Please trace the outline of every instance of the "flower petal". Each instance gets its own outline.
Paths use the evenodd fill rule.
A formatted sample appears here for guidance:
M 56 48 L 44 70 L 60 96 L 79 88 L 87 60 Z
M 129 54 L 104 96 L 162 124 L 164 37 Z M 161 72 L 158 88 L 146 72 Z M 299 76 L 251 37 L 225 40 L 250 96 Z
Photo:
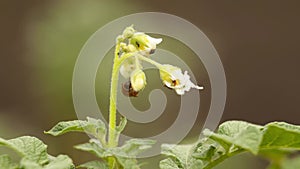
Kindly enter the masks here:
M 175 90 L 177 94 L 182 95 L 186 92 L 184 91 L 188 91 L 192 88 L 198 89 L 199 90 L 204 88 L 199 86 L 198 86 L 191 82 L 190 77 L 187 71 L 183 72 L 185 73 L 183 74 L 180 68 L 171 65 L 165 64 L 167 65 L 163 65 L 160 69 L 160 75 L 163 82 L 167 87 Z
M 141 54 L 145 56 L 150 56 L 148 55 L 153 54 L 156 48 L 156 45 L 162 42 L 162 39 L 160 38 L 154 38 L 141 32 L 136 32 L 130 39 L 130 44 L 135 46 L 136 48 L 140 53 Z

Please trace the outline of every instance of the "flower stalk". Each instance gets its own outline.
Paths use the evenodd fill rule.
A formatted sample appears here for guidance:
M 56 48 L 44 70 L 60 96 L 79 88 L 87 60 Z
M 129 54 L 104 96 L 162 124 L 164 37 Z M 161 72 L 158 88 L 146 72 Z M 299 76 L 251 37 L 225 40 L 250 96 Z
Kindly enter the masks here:
M 118 87 L 119 73 L 125 78 L 130 80 L 126 83 L 130 85 L 128 85 L 128 96 L 132 97 L 132 95 L 136 97 L 139 92 L 143 90 L 146 85 L 146 76 L 140 63 L 140 61 L 144 61 L 152 64 L 157 67 L 160 71 L 165 70 L 165 65 L 158 63 L 150 58 L 150 55 L 154 53 L 156 46 L 163 40 L 160 38 L 154 38 L 149 36 L 144 33 L 139 32 L 135 32 L 132 26 L 125 29 L 122 35 L 117 37 L 114 55 L 112 73 L 111 80 L 109 112 L 109 118 L 108 139 L 105 145 L 109 148 L 113 148 L 118 146 L 120 132 L 124 129 L 126 122 L 125 118 L 125 125 L 121 122 L 120 126 L 117 126 L 117 119 L 116 121 L 117 113 L 117 91 Z M 199 89 L 201 88 L 191 83 L 187 74 L 183 75 L 178 67 L 179 71 L 175 73 L 167 70 L 168 78 L 169 79 L 178 81 L 178 84 L 171 87 L 180 95 L 184 94 L 184 91 L 189 91 L 190 88 L 195 88 Z M 118 169 L 118 163 L 115 157 L 112 156 L 107 158 L 108 164 L 110 169 Z M 162 79 L 163 83 L 167 80 L 162 78 Z M 168 85 L 165 86 L 169 87 Z
M 120 66 L 118 52 L 119 54 L 120 45 L 117 43 L 114 56 L 113 66 L 111 80 L 110 98 L 109 113 L 109 132 L 108 145 L 109 147 L 113 147 L 117 146 L 116 133 L 116 111 L 117 93 L 117 88 L 119 76 L 119 70 Z

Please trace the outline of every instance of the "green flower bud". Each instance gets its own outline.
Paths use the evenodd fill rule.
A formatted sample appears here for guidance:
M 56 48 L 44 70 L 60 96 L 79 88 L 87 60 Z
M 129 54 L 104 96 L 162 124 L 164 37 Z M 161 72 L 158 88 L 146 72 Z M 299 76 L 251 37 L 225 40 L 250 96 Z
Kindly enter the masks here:
M 127 44 L 122 42 L 121 41 L 120 46 L 122 50 L 122 52 L 128 53 L 132 52 L 136 52 L 138 50 L 135 48 L 136 47 L 130 44 L 128 46 Z
M 128 27 L 123 31 L 123 38 L 125 39 L 130 38 L 134 35 L 135 31 L 133 27 L 133 25 L 132 25 Z
M 141 91 L 146 85 L 146 77 L 144 72 L 140 69 L 137 69 L 133 71 L 130 78 L 131 85 L 134 91 Z

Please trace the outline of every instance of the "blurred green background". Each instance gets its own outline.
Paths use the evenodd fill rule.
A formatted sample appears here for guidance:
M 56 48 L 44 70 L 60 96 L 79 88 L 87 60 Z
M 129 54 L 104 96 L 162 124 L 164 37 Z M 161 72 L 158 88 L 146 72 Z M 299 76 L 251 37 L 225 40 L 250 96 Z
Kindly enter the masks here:
M 186 19 L 200 28 L 212 42 L 217 50 L 223 63 L 226 74 L 228 86 L 228 97 L 222 121 L 237 119 L 262 124 L 272 121 L 286 121 L 291 123 L 300 124 L 299 108 L 300 92 L 299 68 L 300 59 L 299 55 L 300 23 L 299 1 L 261 1 L 257 0 L 240 2 L 236 1 L 160 1 L 156 0 L 148 1 L 123 1 L 89 0 L 84 1 L 74 0 L 61 0 L 41 1 L 37 0 L 17 1 L 2 0 L 0 8 L 1 28 L 0 95 L 0 137 L 11 138 L 23 135 L 33 135 L 40 138 L 49 145 L 49 152 L 55 155 L 60 153 L 69 154 L 77 164 L 90 160 L 93 156 L 73 149 L 72 146 L 88 140 L 87 135 L 74 133 L 59 137 L 44 135 L 43 131 L 49 129 L 59 121 L 77 119 L 72 102 L 72 75 L 75 62 L 80 50 L 89 37 L 99 28 L 109 22 L 122 16 L 138 12 L 156 11 L 170 13 Z M 145 125 L 129 123 L 125 132 L 132 136 L 142 136 L 145 130 L 150 130 L 149 135 L 161 132 L 176 119 L 176 113 L 169 113 L 178 107 L 168 105 L 166 111 L 167 115 L 162 116 L 158 121 Z M 201 72 L 195 75 L 197 80 L 205 86 L 209 86 L 209 80 L 202 63 L 195 63 L 188 58 L 194 54 L 185 47 L 178 47 L 179 43 L 169 38 L 165 38 L 162 47 L 175 53 L 188 63 L 194 72 Z M 238 169 L 265 168 L 267 163 L 263 160 L 255 158 L 248 154 L 243 154 L 227 161 L 216 168 L 221 169 L 229 168 Z M 109 75 L 100 69 L 96 82 L 96 93 L 101 111 L 107 110 L 108 103 Z M 210 103 L 210 91 L 209 87 L 201 95 L 201 108 L 197 122 L 189 134 L 187 140 L 193 140 L 201 127 Z M 131 100 L 138 109 L 147 109 L 149 104 L 145 99 L 151 89 L 147 89 L 140 99 Z M 143 168 L 157 168 L 160 156 L 142 160 L 149 163 Z M 175 103 L 179 101 L 173 92 L 163 89 L 167 94 Z M 107 58 L 105 62 L 110 63 L 112 58 Z M 157 84 L 152 85 L 156 87 L 162 87 Z

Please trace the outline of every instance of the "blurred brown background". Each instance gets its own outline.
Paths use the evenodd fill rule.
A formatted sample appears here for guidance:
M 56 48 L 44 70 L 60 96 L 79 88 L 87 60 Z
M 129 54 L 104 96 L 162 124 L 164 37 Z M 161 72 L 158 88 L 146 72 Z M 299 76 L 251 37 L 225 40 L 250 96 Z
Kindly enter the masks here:
M 300 83 L 299 76 L 300 68 L 299 45 L 300 33 L 299 10 L 300 2 L 295 0 L 285 1 L 261 1 L 257 0 L 238 2 L 240 1 L 161 1 L 156 0 L 148 1 L 106 1 L 89 0 L 85 1 L 73 0 L 64 0 L 40 1 L 36 0 L 16 1 L 1 0 L 0 4 L 1 32 L 0 44 L 1 48 L 0 75 L 0 137 L 11 138 L 27 134 L 37 136 L 49 145 L 49 152 L 54 154 L 61 153 L 69 153 L 77 165 L 93 157 L 72 149 L 72 145 L 88 140 L 83 134 L 70 134 L 57 138 L 43 135 L 43 131 L 48 129 L 61 120 L 77 119 L 72 102 L 72 74 L 74 65 L 79 52 L 87 39 L 99 28 L 110 21 L 119 17 L 133 13 L 151 11 L 163 12 L 173 14 L 183 18 L 198 26 L 208 37 L 214 45 L 220 56 L 226 73 L 228 88 L 227 101 L 222 121 L 234 119 L 239 119 L 260 124 L 264 124 L 271 121 L 286 121 L 291 123 L 300 124 L 299 106 L 300 94 Z M 218 168 L 263 168 L 265 162 L 254 159 L 249 154 L 229 161 Z M 157 166 L 157 158 L 148 159 L 153 166 Z M 66 146 L 65 142 L 69 142 L 70 146 Z M 257 166 L 253 166 L 255 162 L 258 162 Z M 204 92 L 204 96 L 210 94 Z M 108 95 L 103 93 L 104 98 Z

